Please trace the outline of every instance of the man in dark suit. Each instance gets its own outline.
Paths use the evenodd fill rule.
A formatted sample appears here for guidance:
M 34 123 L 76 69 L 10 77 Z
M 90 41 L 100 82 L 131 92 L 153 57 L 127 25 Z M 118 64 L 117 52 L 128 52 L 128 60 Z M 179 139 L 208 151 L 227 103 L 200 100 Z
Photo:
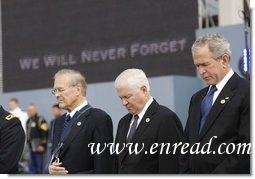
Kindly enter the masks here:
M 0 106 L 0 174 L 13 174 L 18 173 L 18 163 L 20 159 L 22 154 L 25 141 L 25 134 L 20 121 L 18 118 L 8 112 L 4 110 L 2 106 Z
M 189 109 L 189 116 L 186 124 L 185 133 L 185 140 L 191 145 L 196 143 L 200 143 L 200 147 L 209 142 L 212 137 L 217 136 L 211 142 L 211 154 L 191 154 L 183 155 L 181 161 L 182 169 L 181 173 L 219 173 L 223 174 L 232 173 L 250 173 L 250 162 L 249 147 L 246 148 L 244 154 L 238 153 L 238 147 L 234 148 L 232 153 L 233 145 L 237 146 L 238 143 L 245 144 L 250 144 L 250 85 L 248 81 L 240 77 L 231 69 L 230 62 L 231 51 L 229 42 L 223 37 L 217 34 L 207 35 L 196 40 L 192 47 L 192 52 L 194 63 L 200 75 L 208 86 L 192 96 Z M 230 144 L 230 148 L 226 146 Z
M 55 79 L 53 93 L 58 101 L 59 107 L 68 111 L 66 115 L 65 113 L 58 121 L 57 119 L 54 126 L 53 141 L 53 148 L 52 161 L 49 167 L 49 174 L 63 174 L 100 173 L 112 173 L 112 157 L 110 154 L 108 149 L 104 150 L 101 154 L 93 154 L 90 147 L 88 146 L 90 143 L 101 144 L 100 150 L 102 148 L 104 143 L 109 143 L 113 142 L 112 130 L 112 121 L 110 116 L 102 110 L 91 107 L 86 100 L 86 91 L 87 85 L 84 77 L 78 71 L 66 69 L 63 69 L 56 73 L 54 79 Z
M 143 143 L 144 145 L 143 151 L 139 154 L 129 153 L 127 148 L 115 157 L 115 172 L 122 174 L 138 174 L 177 173 L 179 172 L 178 159 L 178 152 L 168 154 L 167 151 L 163 151 L 160 155 L 160 146 L 153 152 L 151 152 L 151 148 L 153 148 L 153 144 L 167 143 L 172 144 L 181 142 L 182 134 L 182 126 L 176 114 L 168 108 L 158 104 L 155 99 L 152 98 L 150 94 L 150 88 L 148 80 L 144 72 L 139 69 L 127 69 L 118 76 L 115 81 L 115 87 L 123 105 L 126 107 L 129 113 L 122 118 L 119 123 L 118 126 L 115 144 L 128 144 L 126 143 L 138 144 L 140 150 Z

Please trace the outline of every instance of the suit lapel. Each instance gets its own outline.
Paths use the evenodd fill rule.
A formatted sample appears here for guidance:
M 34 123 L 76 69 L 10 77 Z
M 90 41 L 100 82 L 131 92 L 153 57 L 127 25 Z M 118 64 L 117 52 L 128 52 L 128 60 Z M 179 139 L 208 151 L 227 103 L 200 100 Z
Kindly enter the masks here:
M 156 111 L 157 111 L 158 107 L 158 103 L 154 100 L 153 101 L 150 106 L 149 106 L 142 119 L 135 132 L 133 137 L 131 141 L 134 142 L 139 140 L 139 139 L 150 124 L 150 120 L 152 120 L 152 118 L 151 118 Z M 150 119 L 146 121 L 147 118 L 148 118 Z
M 132 119 L 132 115 L 130 114 L 128 114 L 126 118 L 127 119 L 123 121 L 125 121 L 123 125 L 123 130 L 120 137 L 120 142 L 126 143 L 126 139 L 130 124 L 130 123 Z
M 132 115 L 130 114 L 128 114 L 124 120 L 123 127 L 120 129 L 123 130 L 119 132 L 121 132 L 120 134 L 119 141 L 118 141 L 120 146 L 122 146 L 123 143 L 126 144 L 126 139 L 130 124 L 130 123 L 132 119 Z M 121 164 L 126 155 L 128 151 L 128 150 L 125 149 L 124 151 L 119 154 L 119 159 Z
M 65 118 L 66 114 L 65 114 L 61 116 L 61 118 L 56 120 L 55 123 L 53 130 L 54 130 L 53 133 L 53 149 L 55 149 L 55 148 L 58 144 L 60 141 L 62 131 Z
M 90 109 L 88 110 L 82 114 L 78 118 L 73 124 L 71 127 L 70 131 L 67 136 L 64 140 L 63 148 L 60 154 L 62 156 L 63 156 L 66 150 L 73 140 L 76 135 L 78 134 L 85 124 L 85 121 L 88 116 L 90 112 Z M 82 125 L 78 125 L 79 122 Z
M 192 127 L 191 129 L 192 135 L 194 140 L 197 140 L 199 136 L 198 134 L 199 130 L 200 121 L 201 115 L 201 103 L 208 90 L 208 89 L 210 87 L 204 88 L 199 95 L 198 98 L 195 99 L 197 100 L 192 103 L 197 104 L 199 105 L 196 105 L 195 110 L 193 116 L 194 114 L 193 118 L 194 116 L 195 122 L 190 124 L 193 126 Z
M 235 93 L 235 90 L 237 82 L 239 76 L 235 73 L 229 80 L 224 87 L 215 101 L 207 117 L 207 119 L 206 121 L 199 137 L 199 140 L 203 139 L 202 138 L 206 133 L 212 125 L 219 115 L 223 110 L 229 101 L 231 101 L 231 100 Z
M 148 118 L 152 119 L 151 116 L 157 111 L 158 107 L 158 103 L 154 100 L 153 100 L 152 104 L 149 106 L 140 123 L 138 126 L 132 139 L 131 142 L 132 143 L 138 142 L 139 138 L 141 137 L 143 133 L 147 128 L 149 126 L 150 122 L 146 122 L 147 117 Z M 126 143 L 126 139 L 130 124 L 131 118 L 132 120 L 132 116 L 130 113 L 127 118 L 126 123 L 124 125 L 124 130 L 121 137 L 120 141 L 121 145 L 122 143 Z M 119 156 L 120 162 L 121 164 L 127 155 L 128 153 L 128 150 L 124 150 L 124 152 L 122 152 Z

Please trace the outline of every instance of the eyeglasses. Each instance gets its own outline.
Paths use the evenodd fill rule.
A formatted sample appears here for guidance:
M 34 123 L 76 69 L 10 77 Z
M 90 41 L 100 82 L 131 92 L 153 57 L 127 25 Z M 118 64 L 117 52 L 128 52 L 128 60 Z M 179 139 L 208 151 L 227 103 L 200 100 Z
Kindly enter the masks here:
M 54 95 L 58 93 L 61 93 L 59 94 L 63 93 L 66 89 L 60 88 L 54 88 L 56 89 L 52 89 L 51 93 Z
M 56 93 L 61 94 L 69 88 L 76 86 L 77 85 L 72 85 L 66 88 L 56 88 L 52 89 L 51 93 L 54 95 L 58 94 Z

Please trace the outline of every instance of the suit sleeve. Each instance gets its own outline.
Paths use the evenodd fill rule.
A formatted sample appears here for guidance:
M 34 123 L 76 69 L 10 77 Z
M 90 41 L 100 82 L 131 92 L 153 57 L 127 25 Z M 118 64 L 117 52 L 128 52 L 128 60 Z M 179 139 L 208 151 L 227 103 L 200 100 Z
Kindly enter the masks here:
M 118 155 L 115 153 L 114 152 L 113 159 L 113 172 L 114 174 L 118 174 L 118 165 L 119 167 L 118 162 Z M 121 120 L 118 125 L 117 132 L 115 140 L 115 146 L 118 142 L 119 143 L 118 135 L 119 136 L 120 135 L 119 132 L 120 132 Z
M 100 144 L 101 149 L 103 148 L 104 144 L 113 143 L 113 129 L 111 117 L 108 115 L 107 114 L 104 118 L 104 119 L 99 120 L 100 122 L 101 123 L 97 123 L 94 133 L 94 141 L 96 144 Z M 112 173 L 113 167 L 113 157 L 110 153 L 109 147 L 106 147 L 104 151 L 100 154 L 94 154 L 94 173 L 99 174 L 103 174 Z
M 178 117 L 173 112 L 170 116 L 169 114 L 162 123 L 159 130 L 158 143 L 170 143 L 172 147 L 173 143 L 179 143 L 182 141 L 182 137 L 183 133 L 182 126 L 180 122 Z M 173 174 L 179 173 L 179 167 L 178 162 L 179 154 L 178 150 L 174 155 L 172 149 L 170 154 L 166 154 L 164 151 L 162 154 L 159 154 L 159 173 L 162 174 L 170 173 Z
M 18 163 L 22 154 L 25 140 L 25 134 L 20 122 L 17 118 L 13 119 L 12 119 L 4 124 L 0 130 L 0 137 L 1 141 L 0 152 L 0 173 L 9 173 L 12 168 Z
M 248 154 L 246 149 L 246 154 L 239 154 L 235 153 L 225 158 L 222 163 L 219 164 L 213 172 L 214 173 L 250 173 L 250 155 Z M 246 144 L 250 143 L 250 97 L 248 94 L 241 105 L 240 117 L 239 124 L 238 138 L 237 143 L 242 143 L 240 144 L 246 143 Z
M 190 172 L 189 169 L 189 154 L 188 152 L 184 154 L 182 154 L 180 153 L 179 157 L 180 173 L 182 174 L 186 174 Z M 188 120 L 187 120 L 184 132 L 183 139 L 183 145 L 184 143 L 188 143 L 190 142 L 189 139 L 189 118 L 188 116 Z M 192 104 L 192 99 L 194 98 L 191 98 L 189 108 L 189 115 L 190 113 L 190 112 Z

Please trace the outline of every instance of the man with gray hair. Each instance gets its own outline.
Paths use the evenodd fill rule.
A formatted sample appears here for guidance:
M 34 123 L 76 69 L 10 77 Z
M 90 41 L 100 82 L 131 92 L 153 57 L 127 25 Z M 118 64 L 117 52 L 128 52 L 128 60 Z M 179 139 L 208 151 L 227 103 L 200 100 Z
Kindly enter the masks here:
M 150 86 L 147 78 L 144 72 L 139 69 L 127 69 L 118 76 L 115 81 L 115 86 L 118 95 L 122 102 L 123 106 L 125 106 L 129 113 L 122 118 L 119 122 L 117 132 L 115 143 L 118 144 L 125 144 L 129 143 L 138 144 L 140 149 L 144 145 L 143 151 L 138 154 L 132 154 L 125 150 L 115 157 L 115 173 L 126 174 L 139 174 L 177 173 L 179 172 L 178 159 L 178 152 L 167 154 L 165 151 L 160 154 L 159 147 L 156 152 L 151 152 L 150 149 L 153 145 L 158 144 L 167 143 L 172 144 L 180 142 L 182 137 L 182 126 L 176 114 L 166 107 L 158 104 L 155 99 L 153 99 L 150 93 Z
M 113 130 L 111 117 L 105 112 L 90 105 L 87 100 L 86 95 L 87 84 L 84 76 L 80 72 L 69 69 L 63 69 L 56 73 L 54 79 L 54 87 L 52 92 L 58 102 L 60 108 L 68 111 L 58 120 L 56 120 L 53 131 L 53 148 L 52 159 L 50 163 L 49 170 L 49 174 L 99 174 L 112 173 L 112 157 L 110 154 L 108 148 L 99 154 L 94 154 L 92 153 L 88 144 L 93 143 L 100 144 L 100 151 L 105 143 L 113 143 Z
M 207 154 L 192 155 L 192 154 L 182 156 L 182 168 L 181 173 L 222 173 L 226 174 L 231 173 L 250 173 L 250 157 L 248 149 L 242 154 L 238 152 L 237 148 L 234 148 L 232 153 L 227 151 L 231 147 L 226 147 L 231 143 L 235 145 L 242 144 L 250 144 L 250 85 L 248 81 L 242 78 L 232 70 L 230 63 L 231 54 L 229 42 L 223 37 L 217 34 L 210 34 L 196 40 L 192 47 L 193 60 L 199 74 L 208 86 L 192 96 L 189 109 L 189 114 L 185 129 L 185 140 L 191 145 L 199 142 L 201 147 L 210 141 L 209 140 L 216 136 L 211 142 L 210 148 L 211 152 Z

